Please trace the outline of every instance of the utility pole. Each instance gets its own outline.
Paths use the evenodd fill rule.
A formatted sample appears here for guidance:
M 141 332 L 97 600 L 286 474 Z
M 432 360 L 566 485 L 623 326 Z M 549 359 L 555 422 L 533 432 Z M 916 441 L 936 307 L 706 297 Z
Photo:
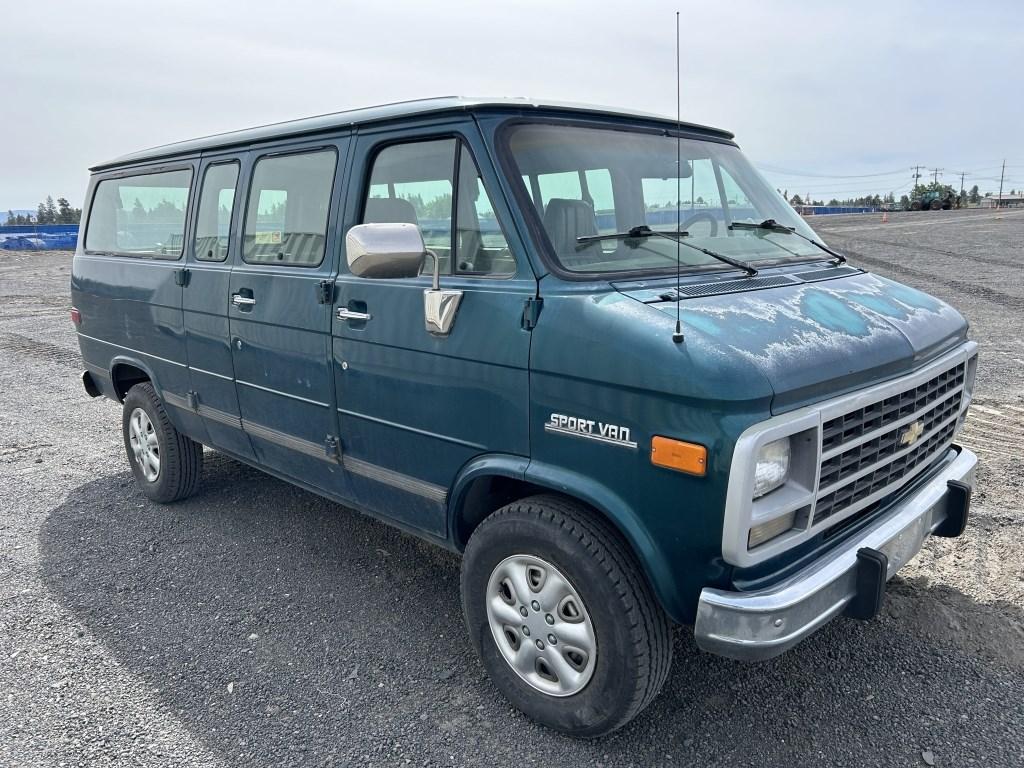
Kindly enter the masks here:
M 1002 203 L 1003 185 L 1005 173 L 1005 158 L 1003 159 L 1000 181 L 999 194 L 996 206 L 997 208 L 1002 207 Z
M 938 178 L 939 174 L 943 169 L 939 168 L 935 168 L 930 170 L 933 172 L 933 179 L 936 186 L 938 182 Z
M 913 176 L 914 182 L 914 186 L 917 186 L 921 177 L 920 171 L 921 167 L 919 165 L 913 167 L 914 172 Z
M 960 191 L 957 205 L 960 206 L 967 207 L 967 203 L 965 199 L 964 186 L 964 179 L 966 172 L 961 171 L 960 174 L 961 180 Z

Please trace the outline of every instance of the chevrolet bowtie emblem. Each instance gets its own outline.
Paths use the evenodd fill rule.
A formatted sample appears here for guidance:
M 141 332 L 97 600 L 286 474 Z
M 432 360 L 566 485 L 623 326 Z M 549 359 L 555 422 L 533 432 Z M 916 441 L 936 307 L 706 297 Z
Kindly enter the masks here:
M 919 420 L 908 425 L 901 433 L 899 437 L 899 442 L 901 446 L 911 446 L 920 438 L 924 431 L 923 421 Z

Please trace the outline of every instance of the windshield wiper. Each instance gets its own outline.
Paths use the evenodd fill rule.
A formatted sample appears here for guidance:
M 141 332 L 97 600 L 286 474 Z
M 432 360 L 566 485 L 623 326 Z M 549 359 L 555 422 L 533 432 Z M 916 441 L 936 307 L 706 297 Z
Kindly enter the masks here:
M 750 276 L 758 275 L 758 270 L 750 265 L 706 248 L 686 242 L 684 238 L 691 236 L 687 231 L 671 231 L 665 232 L 653 230 L 644 224 L 623 232 L 577 237 L 575 242 L 582 244 L 614 239 L 621 240 L 637 239 L 651 237 L 661 237 L 701 252 L 710 257 L 744 271 Z
M 750 230 L 755 231 L 760 230 L 795 235 L 799 237 L 835 258 L 838 264 L 847 263 L 847 257 L 831 249 L 820 242 L 797 231 L 795 227 L 790 227 L 779 224 L 773 219 L 767 219 L 759 223 L 735 222 L 729 225 L 729 230 Z

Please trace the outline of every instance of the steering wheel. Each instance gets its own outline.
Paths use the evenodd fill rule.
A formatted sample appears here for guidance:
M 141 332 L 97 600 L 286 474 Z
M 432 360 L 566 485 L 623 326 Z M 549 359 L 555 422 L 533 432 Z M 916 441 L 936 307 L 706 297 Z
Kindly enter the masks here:
M 718 232 L 718 219 L 710 213 L 705 211 L 700 211 L 682 220 L 680 226 L 680 230 L 687 231 L 692 224 L 703 220 L 708 221 L 711 225 L 711 230 L 710 237 L 716 237 Z

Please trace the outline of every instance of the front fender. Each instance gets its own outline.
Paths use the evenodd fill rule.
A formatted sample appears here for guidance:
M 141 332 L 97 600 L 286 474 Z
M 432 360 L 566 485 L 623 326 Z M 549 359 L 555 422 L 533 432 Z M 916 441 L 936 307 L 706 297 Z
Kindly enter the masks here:
M 685 609 L 666 557 L 636 512 L 618 495 L 591 477 L 541 462 L 531 461 L 526 472 L 526 481 L 583 501 L 597 510 L 621 533 L 631 548 L 664 610 L 677 622 L 685 621 L 688 614 Z
M 515 455 L 503 454 L 489 454 L 476 457 L 465 465 L 454 482 L 448 498 L 448 541 L 455 550 L 461 549 L 455 535 L 457 519 L 461 513 L 469 490 L 474 480 L 489 476 L 506 477 L 573 498 L 592 507 L 613 525 L 624 538 L 639 562 L 661 605 L 674 621 L 683 622 L 692 620 L 693 606 L 687 609 L 663 549 L 652 536 L 636 511 L 618 495 L 592 477 L 557 466 Z

